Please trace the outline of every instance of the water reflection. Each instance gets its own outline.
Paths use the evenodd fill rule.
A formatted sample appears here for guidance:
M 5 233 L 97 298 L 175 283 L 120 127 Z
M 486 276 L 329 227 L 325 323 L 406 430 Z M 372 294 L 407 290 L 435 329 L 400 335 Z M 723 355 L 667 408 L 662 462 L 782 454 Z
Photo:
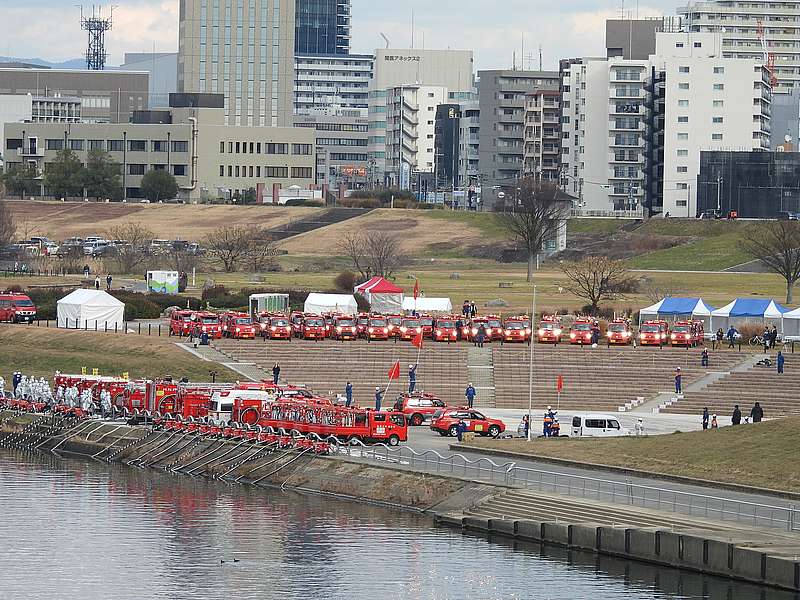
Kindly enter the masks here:
M 488 539 L 432 527 L 429 518 L 363 505 L 163 474 L 148 470 L 0 451 L 0 598 L 82 599 L 129 598 L 343 599 L 378 598 L 444 599 L 451 598 L 650 599 L 654 598 L 795 599 L 794 595 L 673 570 L 498 538 Z

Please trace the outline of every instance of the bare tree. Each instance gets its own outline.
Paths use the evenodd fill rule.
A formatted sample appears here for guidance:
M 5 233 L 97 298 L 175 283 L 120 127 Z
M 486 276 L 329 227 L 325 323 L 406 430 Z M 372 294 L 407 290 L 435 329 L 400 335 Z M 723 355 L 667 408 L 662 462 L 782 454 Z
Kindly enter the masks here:
M 368 231 L 366 232 L 350 232 L 344 235 L 339 244 L 339 248 L 351 261 L 354 267 L 365 280 L 375 276 L 391 277 L 406 259 L 401 250 L 400 240 L 398 236 L 382 231 Z
M 0 202 L 0 248 L 6 246 L 14 241 L 16 230 L 15 220 L 11 210 L 6 202 Z
M 139 223 L 131 222 L 113 227 L 106 232 L 107 239 L 123 242 L 114 247 L 115 252 L 112 259 L 121 274 L 131 274 L 137 271 L 142 271 L 141 264 L 145 256 L 147 246 L 155 236 L 153 232 Z
M 570 196 L 562 191 L 552 182 L 537 180 L 531 176 L 520 180 L 505 192 L 506 202 L 501 213 L 497 217 L 502 227 L 506 229 L 526 251 L 528 259 L 527 274 L 527 281 L 531 281 L 538 256 L 541 252 L 544 244 L 557 236 L 559 227 L 568 214 Z
M 786 282 L 786 304 L 793 302 L 793 287 L 800 278 L 800 224 L 796 221 L 770 221 L 750 228 L 745 231 L 742 242 L 745 251 L 755 259 L 759 260 L 771 271 L 783 277 Z
M 641 292 L 649 301 L 656 303 L 665 298 L 670 297 L 675 297 L 681 295 L 684 291 L 668 283 L 658 283 L 649 278 L 646 280 L 642 279 Z
M 275 258 L 278 254 L 278 247 L 266 231 L 256 226 L 250 226 L 248 230 L 249 247 L 246 258 L 252 271 L 256 272 L 264 270 L 268 268 L 275 263 Z
M 218 265 L 226 272 L 235 272 L 242 261 L 246 259 L 250 251 L 250 228 L 239 226 L 224 226 L 211 233 L 204 243 L 209 259 Z
M 630 277 L 624 263 L 601 256 L 590 256 L 579 262 L 563 264 L 561 268 L 569 281 L 565 288 L 579 298 L 586 300 L 590 306 L 591 313 L 595 315 L 602 300 L 610 300 L 622 296 L 626 293 L 635 291 L 638 281 Z

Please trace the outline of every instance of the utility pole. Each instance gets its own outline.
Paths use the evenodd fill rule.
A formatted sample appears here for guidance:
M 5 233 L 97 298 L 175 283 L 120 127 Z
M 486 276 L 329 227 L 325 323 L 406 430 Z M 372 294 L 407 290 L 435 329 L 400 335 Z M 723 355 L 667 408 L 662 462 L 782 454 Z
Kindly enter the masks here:
M 717 175 L 717 214 L 719 214 L 721 210 L 721 187 L 723 180 L 722 174 Z
M 536 322 L 536 284 L 533 288 L 531 319 L 531 337 L 529 349 L 529 395 L 528 418 L 528 424 L 527 441 L 531 442 L 532 424 L 533 387 L 533 370 L 534 364 L 533 355 L 536 344 L 533 340 Z

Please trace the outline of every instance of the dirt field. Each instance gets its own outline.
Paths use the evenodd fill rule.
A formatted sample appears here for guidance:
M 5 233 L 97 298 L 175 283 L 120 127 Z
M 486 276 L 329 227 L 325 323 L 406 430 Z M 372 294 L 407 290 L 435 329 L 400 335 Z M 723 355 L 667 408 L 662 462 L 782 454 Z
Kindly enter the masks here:
M 18 236 L 43 235 L 60 241 L 73 236 L 102 235 L 114 226 L 135 222 L 145 225 L 159 238 L 174 239 L 200 240 L 222 224 L 258 224 L 268 228 L 284 225 L 294 220 L 307 217 L 323 209 L 296 207 L 201 205 L 154 205 L 126 203 L 102 203 L 7 201 L 15 217 Z

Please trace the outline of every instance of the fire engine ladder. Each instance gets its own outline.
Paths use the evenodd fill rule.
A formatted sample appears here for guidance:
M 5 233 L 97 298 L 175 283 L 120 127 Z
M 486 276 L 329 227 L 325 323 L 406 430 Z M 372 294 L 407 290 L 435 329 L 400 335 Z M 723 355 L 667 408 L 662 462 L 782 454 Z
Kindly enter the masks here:
M 468 349 L 468 370 L 469 380 L 473 385 L 476 390 L 476 407 L 491 408 L 496 408 L 495 395 L 494 370 L 492 349 L 489 344 L 481 348 L 473 346 Z

